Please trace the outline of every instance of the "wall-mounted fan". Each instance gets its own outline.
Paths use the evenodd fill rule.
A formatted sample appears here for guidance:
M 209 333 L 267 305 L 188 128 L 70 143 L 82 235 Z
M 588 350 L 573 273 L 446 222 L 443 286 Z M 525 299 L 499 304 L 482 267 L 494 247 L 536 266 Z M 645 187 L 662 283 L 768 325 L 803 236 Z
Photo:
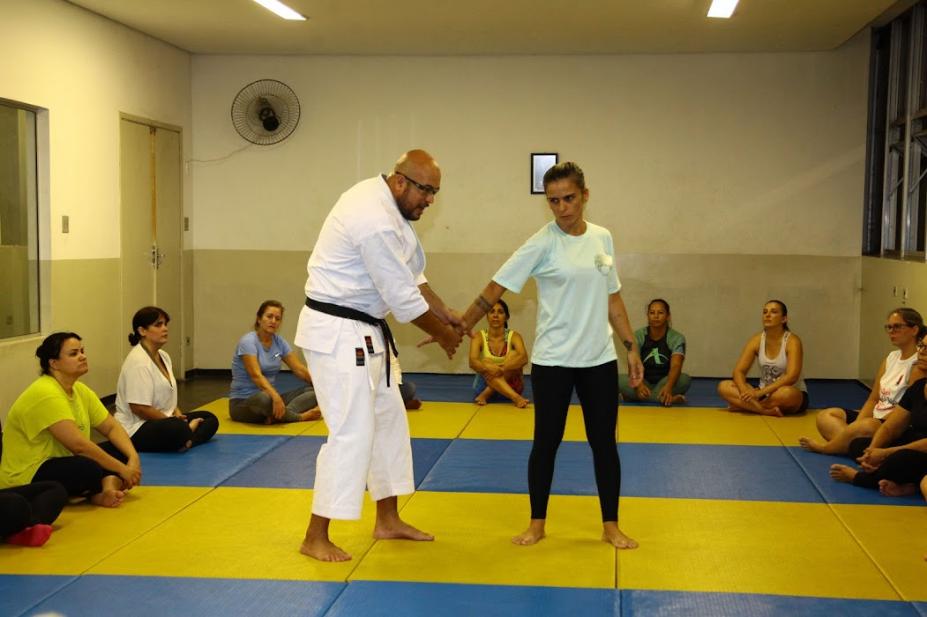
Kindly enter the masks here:
M 231 107 L 231 119 L 236 130 L 245 140 L 260 145 L 269 145 L 278 143 L 290 136 L 297 126 L 300 116 L 299 100 L 291 88 L 279 81 L 270 79 L 262 79 L 246 85 L 236 96 Z

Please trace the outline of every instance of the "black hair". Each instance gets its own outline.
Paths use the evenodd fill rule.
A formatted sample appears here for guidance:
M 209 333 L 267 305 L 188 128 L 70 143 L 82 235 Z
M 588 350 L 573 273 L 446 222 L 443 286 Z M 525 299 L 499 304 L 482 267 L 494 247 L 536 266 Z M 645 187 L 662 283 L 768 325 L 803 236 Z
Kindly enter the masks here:
M 584 174 L 583 170 L 574 162 L 570 161 L 567 161 L 557 164 L 548 169 L 543 176 L 543 183 L 545 190 L 550 183 L 564 179 L 571 179 L 582 192 L 586 189 Z
M 771 299 L 766 302 L 766 304 L 775 303 L 779 305 L 782 312 L 783 316 L 788 317 L 788 309 L 784 302 L 780 300 L 775 299 Z M 790 330 L 787 321 L 782 323 L 784 330 Z
M 661 298 L 654 298 L 648 303 L 647 308 L 647 313 L 654 303 L 659 303 L 663 305 L 667 315 L 671 315 L 670 307 L 667 301 Z
M 132 331 L 127 338 L 132 346 L 137 345 L 141 339 L 138 333 L 138 328 L 147 328 L 163 317 L 166 323 L 171 320 L 167 312 L 160 308 L 155 306 L 147 306 L 138 310 L 134 315 L 132 321 Z
M 918 327 L 919 335 L 920 338 L 920 332 L 924 327 L 924 321 L 920 313 L 915 309 L 907 307 L 898 307 L 890 312 L 888 316 L 896 314 L 904 321 L 907 326 L 912 327 Z
M 496 301 L 497 304 L 500 304 L 503 309 L 505 316 L 504 327 L 508 329 L 508 319 L 510 316 L 510 312 L 508 307 L 506 303 L 501 299 Z
M 280 301 L 270 299 L 272 300 L 265 300 L 260 306 L 256 314 L 256 319 L 254 323 L 254 328 L 256 331 L 259 327 L 261 317 L 262 317 L 267 309 L 271 307 L 275 307 L 280 309 L 282 315 L 284 311 L 284 307 Z
M 39 360 L 42 374 L 46 375 L 50 373 L 50 360 L 59 359 L 63 343 L 70 339 L 82 340 L 80 336 L 73 332 L 55 332 L 46 337 L 40 345 L 36 348 L 35 355 Z

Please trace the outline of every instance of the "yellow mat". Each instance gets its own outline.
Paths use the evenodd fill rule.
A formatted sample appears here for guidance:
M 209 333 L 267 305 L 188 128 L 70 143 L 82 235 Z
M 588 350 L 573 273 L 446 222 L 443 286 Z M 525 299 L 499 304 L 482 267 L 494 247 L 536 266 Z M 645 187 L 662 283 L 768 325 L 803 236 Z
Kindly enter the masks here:
M 769 427 L 776 435 L 783 445 L 790 447 L 799 445 L 798 441 L 800 437 L 805 436 L 820 439 L 820 436 L 816 427 L 816 416 L 819 410 L 807 410 L 804 414 L 779 418 L 769 417 L 764 419 Z
M 367 499 L 361 521 L 337 521 L 332 524 L 332 540 L 355 557 L 352 561 L 336 564 L 322 563 L 298 553 L 309 518 L 312 490 L 241 488 L 219 487 L 154 530 L 115 553 L 92 568 L 89 573 L 133 575 L 331 581 L 344 581 L 373 543 L 372 535 L 375 505 Z M 400 506 L 407 498 L 400 498 Z
M 172 488 L 140 486 L 132 490 L 119 508 L 103 508 L 84 503 L 66 507 L 54 525 L 55 531 L 46 545 L 39 549 L 21 547 L 0 543 L 0 574 L 80 574 L 165 521 L 211 490 L 205 487 L 189 488 Z M 170 570 L 162 570 L 159 574 L 170 574 Z
M 721 408 L 632 406 L 621 406 L 619 413 L 619 440 L 624 442 L 674 443 L 685 444 L 770 446 L 781 444 L 762 416 L 754 414 L 731 412 Z
M 681 499 L 623 498 L 621 502 L 622 529 L 642 543 L 640 550 L 619 552 L 619 586 L 623 588 L 691 591 L 703 591 L 896 600 L 898 595 L 828 505 L 775 502 L 751 502 Z M 910 560 L 907 567 L 916 569 L 924 564 Z
M 533 404 L 525 409 L 517 408 L 510 404 L 496 403 L 477 408 L 478 410 L 461 434 L 460 438 L 473 439 L 533 440 L 534 412 Z M 564 441 L 586 441 L 585 431 L 580 407 L 576 405 L 570 405 L 564 436 Z
M 905 600 L 927 602 L 927 563 L 923 560 L 927 552 L 927 509 L 922 502 L 917 506 L 895 506 L 839 505 L 833 506 L 837 514 L 876 562 Z
M 457 438 L 471 420 L 478 408 L 475 404 L 469 403 L 437 402 L 425 401 L 421 409 L 407 412 L 409 422 L 410 434 L 414 438 L 451 439 Z M 327 436 L 327 430 L 323 421 L 312 424 L 303 434 L 315 436 Z
M 525 495 L 417 492 L 402 510 L 403 518 L 436 535 L 434 543 L 377 542 L 351 576 L 351 580 L 377 580 L 614 588 L 615 584 L 615 549 L 601 541 L 601 525 L 597 497 L 553 496 L 550 503 L 548 537 L 537 545 L 528 547 L 512 545 L 510 538 L 526 528 L 529 516 L 528 499 Z
M 221 434 L 287 435 L 312 434 L 307 432 L 315 425 L 322 424 L 321 421 L 307 422 L 279 423 L 268 425 L 237 422 L 231 419 L 229 415 L 229 398 L 221 398 L 199 407 L 197 409 L 209 411 L 216 415 L 219 421 L 219 428 L 217 432 Z

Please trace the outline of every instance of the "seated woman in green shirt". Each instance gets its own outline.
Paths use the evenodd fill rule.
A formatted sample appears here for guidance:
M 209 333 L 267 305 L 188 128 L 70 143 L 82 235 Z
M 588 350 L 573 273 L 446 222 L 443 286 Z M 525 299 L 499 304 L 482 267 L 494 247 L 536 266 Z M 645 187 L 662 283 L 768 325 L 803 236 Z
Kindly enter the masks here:
M 94 504 L 109 507 L 119 507 L 127 491 L 139 483 L 141 476 L 140 459 L 129 437 L 121 425 L 112 418 L 95 393 L 78 379 L 88 372 L 87 358 L 80 337 L 74 332 L 57 332 L 48 336 L 36 350 L 43 373 L 16 400 L 9 411 L 2 437 L 2 457 L 0 461 L 0 488 L 44 481 L 60 481 L 70 497 L 86 497 Z M 95 429 L 110 441 L 96 445 L 90 438 L 91 427 Z
M 647 401 L 659 403 L 665 406 L 685 402 L 685 395 L 691 384 L 690 376 L 682 372 L 686 349 L 686 341 L 684 335 L 672 328 L 670 308 L 667 301 L 659 298 L 650 301 L 647 308 L 648 326 L 634 331 L 644 369 L 644 381 L 635 388 L 631 387 L 627 375 L 623 374 L 619 375 L 619 387 L 624 401 Z

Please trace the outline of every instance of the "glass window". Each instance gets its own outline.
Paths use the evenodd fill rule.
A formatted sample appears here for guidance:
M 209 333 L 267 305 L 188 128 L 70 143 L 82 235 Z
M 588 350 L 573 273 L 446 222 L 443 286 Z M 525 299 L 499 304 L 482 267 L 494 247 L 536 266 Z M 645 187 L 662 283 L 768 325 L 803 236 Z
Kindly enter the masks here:
M 39 274 L 36 137 L 36 112 L 0 100 L 0 338 L 7 338 L 39 332 Z

